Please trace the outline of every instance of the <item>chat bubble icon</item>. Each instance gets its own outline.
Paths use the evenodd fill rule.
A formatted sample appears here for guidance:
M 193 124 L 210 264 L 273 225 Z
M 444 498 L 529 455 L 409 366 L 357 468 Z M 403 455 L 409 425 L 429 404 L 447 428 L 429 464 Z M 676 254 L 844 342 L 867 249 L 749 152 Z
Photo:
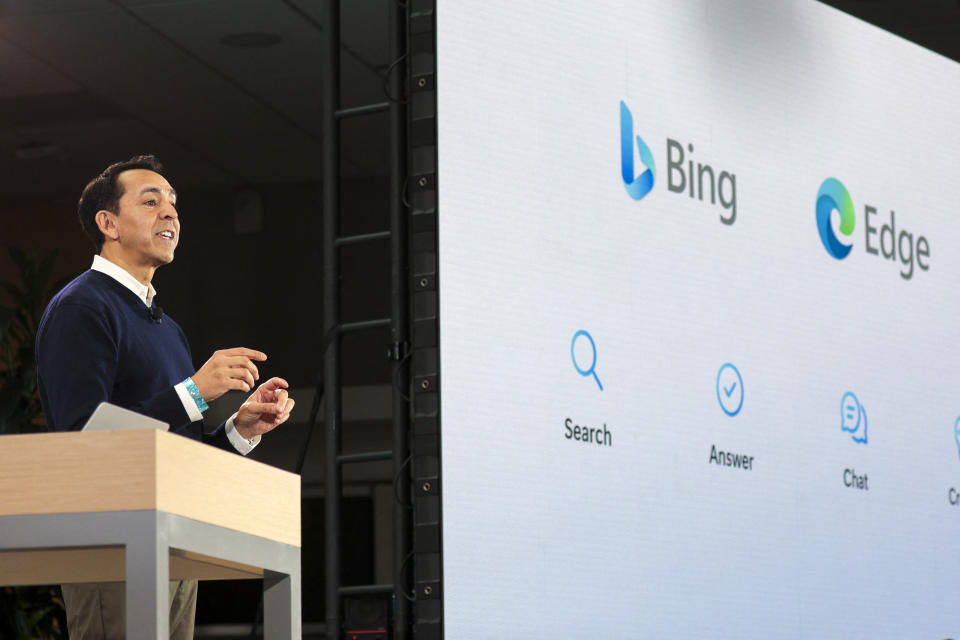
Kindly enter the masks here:
M 955 423 L 954 429 L 955 435 L 955 439 L 957 444 L 958 450 L 958 455 L 960 455 L 960 418 L 959 416 Z
M 842 431 L 850 433 L 853 441 L 862 444 L 867 444 L 867 417 L 865 409 L 853 392 L 848 391 L 842 396 L 841 403 L 841 427 Z

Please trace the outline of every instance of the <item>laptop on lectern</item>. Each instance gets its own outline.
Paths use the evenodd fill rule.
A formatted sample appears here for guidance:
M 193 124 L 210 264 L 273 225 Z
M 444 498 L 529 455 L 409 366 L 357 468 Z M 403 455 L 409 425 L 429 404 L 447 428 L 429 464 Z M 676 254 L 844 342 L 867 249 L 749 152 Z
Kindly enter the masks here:
M 146 429 L 169 430 L 169 424 L 107 402 L 101 402 L 81 430 L 84 431 L 125 430 Z

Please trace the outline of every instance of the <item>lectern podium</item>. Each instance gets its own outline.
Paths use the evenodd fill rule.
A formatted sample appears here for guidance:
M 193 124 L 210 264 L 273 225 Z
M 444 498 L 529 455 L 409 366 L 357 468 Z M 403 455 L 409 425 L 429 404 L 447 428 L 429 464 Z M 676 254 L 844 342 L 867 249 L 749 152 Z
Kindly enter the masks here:
M 264 579 L 264 636 L 270 640 L 301 638 L 300 579 L 300 477 L 175 434 L 152 430 L 50 433 L 0 436 L 0 586 L 126 580 L 128 640 L 168 640 L 168 579 Z

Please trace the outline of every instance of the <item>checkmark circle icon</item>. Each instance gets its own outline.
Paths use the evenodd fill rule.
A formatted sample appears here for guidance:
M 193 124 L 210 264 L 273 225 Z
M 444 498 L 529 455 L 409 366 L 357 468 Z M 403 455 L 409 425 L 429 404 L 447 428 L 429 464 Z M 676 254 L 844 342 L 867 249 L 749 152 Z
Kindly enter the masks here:
M 728 416 L 736 416 L 742 409 L 744 397 L 743 379 L 738 369 L 732 363 L 724 363 L 720 368 L 717 374 L 716 385 L 717 398 L 721 408 Z

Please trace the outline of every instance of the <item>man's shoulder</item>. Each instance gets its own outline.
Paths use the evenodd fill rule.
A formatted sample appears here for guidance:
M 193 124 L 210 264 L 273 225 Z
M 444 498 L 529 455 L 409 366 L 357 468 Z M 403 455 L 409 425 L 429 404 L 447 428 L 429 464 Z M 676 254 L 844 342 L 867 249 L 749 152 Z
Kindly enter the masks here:
M 92 270 L 87 270 L 71 281 L 52 298 L 45 309 L 38 329 L 42 331 L 45 325 L 54 318 L 69 322 L 78 321 L 82 318 L 88 318 L 99 323 L 106 321 L 113 324 L 118 321 L 124 307 L 122 285 L 115 284 L 110 277 Z M 108 318 L 115 318 L 111 322 Z
M 110 299 L 116 296 L 114 289 L 108 282 L 109 278 L 98 272 L 91 270 L 87 270 L 71 281 L 65 286 L 51 299 L 47 309 L 48 313 L 57 308 L 66 305 L 74 305 L 91 308 L 98 310 L 109 305 Z
M 72 280 L 51 299 L 43 313 L 37 329 L 36 350 L 38 357 L 50 340 L 58 341 L 63 340 L 73 341 L 90 339 L 91 335 L 97 334 L 100 330 L 92 327 L 116 327 L 118 323 L 114 309 L 118 306 L 114 301 L 116 295 L 102 279 L 102 274 L 88 270 Z

